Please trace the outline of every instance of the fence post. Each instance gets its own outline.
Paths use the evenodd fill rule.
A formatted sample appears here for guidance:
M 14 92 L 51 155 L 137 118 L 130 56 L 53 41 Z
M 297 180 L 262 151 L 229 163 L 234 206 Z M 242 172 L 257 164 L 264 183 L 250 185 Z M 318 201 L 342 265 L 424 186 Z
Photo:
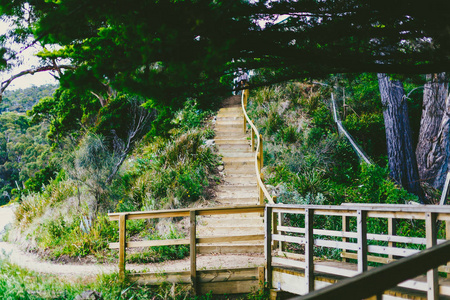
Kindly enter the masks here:
M 260 139 L 259 156 L 259 161 L 260 167 L 259 165 L 260 171 L 261 171 L 263 167 L 264 162 L 263 155 L 263 141 L 261 133 L 259 137 Z
M 313 233 L 314 225 L 313 227 L 314 210 L 306 208 L 305 211 L 305 279 L 307 287 L 308 292 L 314 291 L 314 250 L 314 240 Z
M 357 231 L 358 241 L 357 239 L 358 247 L 358 273 L 362 273 L 367 271 L 367 248 L 368 250 L 367 243 L 367 211 L 361 210 L 357 210 Z
M 271 248 L 272 240 L 272 227 L 271 229 L 272 221 L 272 207 L 266 206 L 265 209 L 264 222 L 265 220 L 265 241 L 264 248 L 265 258 L 266 276 L 267 286 L 270 290 L 272 287 L 272 270 L 271 266 L 272 262 L 272 246 Z
M 427 248 L 429 248 L 437 245 L 437 225 L 436 227 L 437 214 L 428 212 L 426 214 L 426 244 Z M 432 300 L 438 299 L 439 297 L 438 271 L 437 268 L 427 271 L 427 283 L 428 287 L 427 294 L 427 299 Z
M 262 186 L 263 185 L 259 185 L 259 201 L 260 205 L 264 205 L 264 194 Z M 264 176 L 261 172 L 260 174 L 261 182 L 264 180 Z
M 127 214 L 120 214 L 119 217 L 119 276 L 122 281 L 125 277 L 125 267 L 126 261 L 125 263 L 126 255 L 126 224 Z
M 342 231 L 345 232 L 349 231 L 350 226 L 349 217 L 344 215 L 343 217 L 342 215 Z M 341 240 L 345 243 L 348 242 L 348 238 L 345 237 Z M 343 262 L 349 262 L 349 260 L 348 258 L 344 256 Z M 346 252 L 347 252 L 346 249 L 342 249 L 342 253 L 345 255 Z
M 190 265 L 191 281 L 193 293 L 195 296 L 197 293 L 197 283 L 196 262 L 196 211 L 191 209 L 190 214 Z
M 446 235 L 446 240 L 450 240 L 450 221 L 445 221 Z M 450 267 L 450 262 L 448 262 L 447 265 L 447 267 Z M 447 277 L 449 277 L 449 272 L 447 272 Z
M 395 235 L 396 235 L 397 229 L 397 223 L 395 218 L 388 218 L 388 235 L 392 236 Z M 396 243 L 395 242 L 389 241 L 388 243 L 388 247 L 396 247 Z M 389 254 L 388 257 L 390 259 L 394 259 L 395 257 L 391 254 Z
M 273 234 L 279 234 L 278 228 L 277 228 L 279 221 L 278 216 L 280 215 L 276 213 L 272 215 L 272 222 Z M 272 249 L 275 250 L 277 249 L 278 244 L 282 243 L 280 241 L 279 243 L 276 241 L 272 241 Z M 275 204 L 276 202 L 276 196 L 273 196 L 272 198 L 274 201 Z

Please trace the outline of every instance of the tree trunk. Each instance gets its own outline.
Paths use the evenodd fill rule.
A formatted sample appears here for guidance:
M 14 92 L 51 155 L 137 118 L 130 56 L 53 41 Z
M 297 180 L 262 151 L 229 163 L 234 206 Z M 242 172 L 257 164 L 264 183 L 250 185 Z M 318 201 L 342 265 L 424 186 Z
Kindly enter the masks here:
M 442 190 L 444 184 L 449 162 L 449 116 L 450 110 L 448 96 L 448 79 L 445 73 L 440 73 L 427 76 L 428 82 L 424 85 L 423 106 L 418 144 L 416 150 L 416 154 L 420 178 L 435 188 Z
M 420 185 L 417 164 L 413 146 L 410 126 L 408 116 L 408 110 L 402 82 L 397 80 L 391 80 L 387 74 L 378 74 L 378 80 L 382 103 L 386 134 L 388 158 L 391 177 L 400 185 L 410 192 L 418 196 L 421 201 L 425 201 L 422 189 Z

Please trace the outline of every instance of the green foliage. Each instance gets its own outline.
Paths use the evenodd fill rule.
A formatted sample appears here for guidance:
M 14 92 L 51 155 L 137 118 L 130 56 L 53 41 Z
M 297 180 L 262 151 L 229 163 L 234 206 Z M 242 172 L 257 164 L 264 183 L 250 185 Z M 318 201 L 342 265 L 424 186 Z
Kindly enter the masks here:
M 23 183 L 34 176 L 48 165 L 50 157 L 50 147 L 45 138 L 47 131 L 47 126 L 43 123 L 32 126 L 28 117 L 14 113 L 4 113 L 0 115 L 0 187 L 0 202 L 4 203 L 14 198 L 13 188 L 16 196 L 19 196 L 25 192 Z
M 54 93 L 57 88 L 57 85 L 46 84 L 48 85 L 34 86 L 29 88 L 12 90 L 6 90 L 3 95 L 2 99 L 0 103 L 0 114 L 6 112 L 26 113 L 29 110 L 41 99 L 46 97 L 50 97 Z
M 161 145 L 152 151 L 150 146 L 148 153 L 143 157 L 137 160 L 133 172 L 125 176 L 132 176 L 133 178 L 129 188 L 131 192 L 132 201 L 139 203 L 148 209 L 171 208 L 182 207 L 203 198 L 208 198 L 208 188 L 211 176 L 215 171 L 215 167 L 218 163 L 218 158 L 211 148 L 204 145 L 205 132 L 199 129 L 195 130 L 190 130 L 179 136 L 173 141 Z
M 250 97 L 250 115 L 256 122 L 257 128 L 265 128 L 264 132 L 265 148 L 264 152 L 265 166 L 264 170 L 266 181 L 271 186 L 278 197 L 278 201 L 284 203 L 311 204 L 334 204 L 338 205 L 343 202 L 386 203 L 404 203 L 408 201 L 417 201 L 416 197 L 395 185 L 388 177 L 387 169 L 377 166 L 359 165 L 354 151 L 345 139 L 337 137 L 332 121 L 331 114 L 325 102 L 329 91 L 303 83 L 290 83 L 271 87 L 265 87 L 258 90 Z M 372 137 L 379 133 L 381 119 L 373 113 L 366 123 L 361 124 L 351 115 L 346 119 L 355 121 L 353 128 L 363 137 L 367 129 L 373 129 L 367 136 Z M 271 122 L 267 115 L 271 112 L 277 115 L 279 127 L 276 132 L 269 130 Z M 360 97 L 371 95 L 374 87 L 369 87 L 367 91 L 361 93 Z M 269 107 L 269 112 L 263 108 Z

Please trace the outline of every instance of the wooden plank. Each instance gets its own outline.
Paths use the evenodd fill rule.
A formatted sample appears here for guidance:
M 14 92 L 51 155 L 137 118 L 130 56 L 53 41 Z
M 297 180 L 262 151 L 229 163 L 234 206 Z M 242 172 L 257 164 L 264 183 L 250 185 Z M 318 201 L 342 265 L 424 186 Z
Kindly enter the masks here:
M 122 213 L 119 217 L 119 276 L 122 280 L 123 279 L 125 278 L 126 248 L 126 225 L 127 215 Z
M 420 250 L 403 248 L 393 248 L 385 246 L 369 245 L 368 246 L 368 252 L 372 253 L 383 254 L 398 256 L 406 257 L 414 254 L 420 252 Z
M 413 219 L 413 220 L 417 219 L 421 219 L 421 220 L 425 219 L 425 213 L 420 211 L 407 212 L 397 211 L 370 211 L 367 213 L 367 217 L 376 218 L 385 218 L 406 219 Z
M 206 294 L 210 292 L 213 294 L 240 294 L 249 293 L 258 289 L 259 285 L 259 280 L 247 280 L 243 281 L 229 281 L 221 282 L 201 283 L 198 291 L 202 294 Z
M 290 236 L 278 234 L 274 234 L 273 236 L 272 234 L 272 239 L 276 241 L 288 242 L 300 244 L 305 244 L 306 239 L 302 237 Z
M 391 236 L 396 235 L 397 229 L 397 224 L 396 219 L 392 218 L 388 218 L 388 235 Z M 392 248 L 392 247 L 396 247 L 396 243 L 391 240 L 391 241 L 388 242 L 388 246 Z M 390 259 L 393 259 L 394 257 L 391 253 L 389 256 Z
M 450 240 L 450 221 L 446 221 L 445 224 L 446 239 L 449 240 Z M 447 262 L 447 267 L 450 267 L 450 261 L 448 264 Z M 449 274 L 447 274 L 447 277 L 449 277 Z M 448 270 L 447 273 L 449 273 Z
M 355 276 L 359 274 L 358 271 L 341 268 L 330 266 L 325 265 L 321 264 L 316 264 L 315 267 L 316 272 L 327 273 L 325 274 L 330 274 L 347 277 L 351 277 Z
M 197 279 L 196 256 L 196 212 L 197 211 L 194 210 L 190 211 L 190 274 L 193 293 L 195 296 L 198 292 Z
M 367 271 L 367 253 L 368 249 L 367 244 L 367 212 L 363 210 L 357 210 L 357 229 L 358 237 L 357 241 L 358 249 L 358 272 L 362 273 Z
M 306 287 L 309 293 L 315 290 L 314 283 L 314 238 L 313 234 L 314 222 L 314 209 L 306 209 L 305 212 L 305 275 Z
M 263 267 L 258 267 L 258 275 L 259 285 L 259 289 L 263 290 L 265 286 L 265 268 Z
M 433 247 L 437 245 L 437 235 L 436 214 L 428 212 L 426 215 L 426 230 L 427 248 Z M 438 273 L 437 268 L 433 268 L 427 272 L 427 300 L 435 300 L 439 298 L 439 292 Z
M 276 227 L 280 226 L 283 226 L 284 222 L 283 214 L 282 213 L 278 213 L 278 219 L 279 225 Z M 283 251 L 284 249 L 284 243 L 281 241 L 280 240 L 278 245 L 279 251 Z M 275 199 L 274 201 L 276 202 Z
M 246 206 L 231 206 L 215 207 L 196 209 L 193 208 L 189 209 L 160 210 L 156 211 L 134 212 L 127 212 L 127 220 L 138 219 L 150 219 L 154 218 L 177 217 L 189 217 L 192 210 L 198 211 L 197 215 L 209 215 L 232 214 L 236 214 L 252 212 L 260 212 L 264 211 L 264 205 L 250 205 Z M 111 221 L 118 220 L 123 213 L 109 213 L 108 216 Z
M 350 241 L 348 239 L 347 236 L 348 233 L 347 233 L 350 229 L 350 220 L 348 216 L 342 216 L 342 230 L 341 235 L 342 233 L 343 237 L 342 241 L 346 243 Z M 343 249 L 342 253 L 344 254 L 346 253 L 346 249 Z M 344 262 L 348 262 L 348 259 L 346 258 L 344 258 Z
M 271 227 L 272 221 L 272 208 L 267 206 L 266 206 L 264 218 L 265 230 L 265 238 L 264 247 L 265 259 L 266 277 L 266 281 L 268 284 L 268 289 L 272 288 L 271 284 L 272 282 L 272 273 L 271 269 L 272 263 L 272 250 L 271 246 L 272 242 L 272 231 Z
M 276 213 L 296 214 L 304 214 L 305 212 L 305 208 L 287 208 L 281 207 L 283 208 L 273 208 L 273 212 Z
M 354 243 L 349 243 L 331 240 L 327 240 L 317 239 L 315 241 L 315 245 L 317 246 L 321 246 L 326 247 L 340 249 L 353 250 L 358 251 L 359 247 L 358 244 Z
M 278 264 L 286 266 L 294 267 L 298 268 L 305 269 L 305 262 L 301 261 L 294 260 L 285 258 L 277 257 L 272 257 L 272 263 L 274 264 Z
M 367 298 L 389 289 L 411 278 L 413 278 L 425 272 L 430 268 L 435 268 L 445 263 L 450 260 L 450 241 L 424 250 L 411 256 L 371 270 L 350 278 L 345 279 L 331 286 L 313 292 L 305 296 L 292 298 L 292 299 L 303 300 L 322 300 L 336 299 L 357 300 Z
M 208 215 L 213 215 L 232 214 L 253 213 L 259 213 L 264 211 L 264 205 L 256 205 L 254 206 L 242 206 L 224 207 L 208 210 L 203 209 L 197 211 L 197 215 L 201 216 Z
M 305 233 L 305 229 L 303 228 L 288 226 L 279 225 L 278 227 L 277 225 L 277 230 L 283 232 L 296 233 L 300 233 L 304 234 Z M 279 214 L 281 214 L 280 212 Z
M 317 209 L 315 207 L 315 214 L 318 215 L 337 216 L 345 216 L 352 217 L 356 216 L 356 212 L 355 211 L 347 210 L 341 208 L 340 210 L 335 210 Z
M 139 248 L 144 247 L 161 246 L 182 245 L 187 245 L 191 242 L 190 241 L 189 239 L 170 239 L 166 240 L 157 240 L 139 241 L 127 242 L 126 244 L 126 248 Z M 120 243 L 110 243 L 109 246 L 110 249 L 119 249 L 120 247 Z
M 356 211 L 361 210 L 361 209 L 366 211 L 373 212 L 416 212 L 420 213 L 431 212 L 442 214 L 450 214 L 450 206 L 424 205 L 391 205 L 381 204 L 383 205 L 369 204 L 365 205 L 360 203 L 344 203 L 341 205 L 308 205 L 286 204 L 270 204 L 270 207 L 274 208 L 293 209 L 305 208 L 309 208 L 322 211 L 330 210 L 331 211 L 342 211 L 353 212 L 356 216 Z
M 280 257 L 289 258 L 295 260 L 300 260 L 304 261 L 305 256 L 303 255 L 305 254 L 294 253 L 282 251 L 278 251 L 277 255 Z
M 245 235 L 229 236 L 209 237 L 203 237 L 197 238 L 197 244 L 201 244 L 212 243 L 221 242 L 219 243 L 227 242 L 232 243 L 230 242 L 247 241 L 259 241 L 257 240 L 263 241 L 264 239 L 264 234 L 258 234 L 254 235 Z
M 396 243 L 409 243 L 413 244 L 426 245 L 426 239 L 417 237 L 410 237 L 393 235 L 379 234 L 375 234 L 367 233 L 367 239 L 370 240 L 382 241 Z M 357 232 L 339 231 L 318 229 L 314 229 L 314 235 L 330 236 L 335 237 L 340 237 L 344 239 L 343 242 L 349 238 L 357 238 Z M 281 232 L 298 233 L 304 233 L 306 229 L 297 227 L 283 226 L 278 226 L 277 230 Z M 445 240 L 439 238 L 438 243 L 444 242 Z M 343 218 L 348 218 L 344 216 Z
M 271 225 L 273 230 L 272 241 L 272 249 L 275 250 L 276 250 L 279 243 L 277 243 L 277 241 L 273 239 L 273 235 L 279 234 L 278 233 L 278 228 L 277 230 L 278 224 L 278 213 L 274 213 L 272 219 L 272 225 Z
M 396 261 L 396 259 L 392 259 L 384 257 L 369 255 L 368 256 L 368 261 L 373 262 L 375 262 L 385 264 L 390 263 L 394 261 Z M 348 259 L 357 259 L 357 253 L 343 252 L 341 253 L 341 257 Z

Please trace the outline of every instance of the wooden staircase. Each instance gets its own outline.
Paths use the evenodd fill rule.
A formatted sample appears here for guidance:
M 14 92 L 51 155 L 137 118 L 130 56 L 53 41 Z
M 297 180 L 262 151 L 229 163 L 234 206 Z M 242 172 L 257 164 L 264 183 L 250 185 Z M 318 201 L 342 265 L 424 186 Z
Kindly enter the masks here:
M 215 131 L 216 135 L 215 142 L 224 164 L 224 179 L 217 189 L 216 206 L 222 206 L 259 205 L 255 166 L 255 153 L 251 148 L 248 134 L 244 132 L 243 123 L 243 115 L 240 96 L 234 96 L 225 100 L 216 117 Z M 199 236 L 206 236 L 252 235 L 264 235 L 263 217 L 258 213 L 248 213 L 246 214 L 206 216 L 199 218 L 198 229 Z M 199 247 L 200 253 L 263 253 L 264 248 L 262 241 L 237 243 L 216 243 Z

